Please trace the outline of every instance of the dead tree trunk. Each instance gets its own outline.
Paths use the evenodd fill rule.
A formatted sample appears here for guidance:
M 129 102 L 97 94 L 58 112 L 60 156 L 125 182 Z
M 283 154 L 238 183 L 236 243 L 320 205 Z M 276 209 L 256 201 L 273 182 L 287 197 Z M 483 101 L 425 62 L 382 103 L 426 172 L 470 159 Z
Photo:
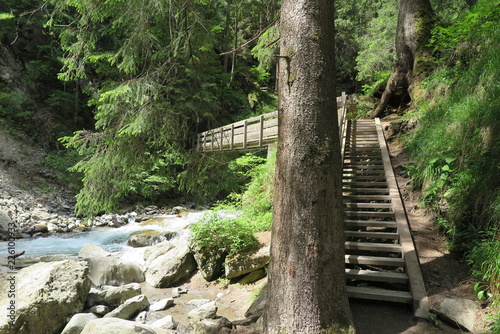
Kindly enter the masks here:
M 427 45 L 429 40 L 432 27 L 434 20 L 434 13 L 429 0 L 399 0 L 398 24 L 396 38 L 396 62 L 394 70 L 387 84 L 379 104 L 375 110 L 371 113 L 371 117 L 380 117 L 389 104 L 389 101 L 394 100 L 398 102 L 398 111 L 404 110 L 411 101 L 413 84 L 415 80 L 430 69 L 431 63 L 431 52 Z
M 279 74 L 279 132 L 270 264 L 269 268 L 268 299 L 265 315 L 265 333 L 353 333 L 345 280 L 343 212 L 341 186 L 341 168 L 339 134 L 336 109 L 334 35 L 334 0 L 283 0 L 281 12 L 281 44 Z

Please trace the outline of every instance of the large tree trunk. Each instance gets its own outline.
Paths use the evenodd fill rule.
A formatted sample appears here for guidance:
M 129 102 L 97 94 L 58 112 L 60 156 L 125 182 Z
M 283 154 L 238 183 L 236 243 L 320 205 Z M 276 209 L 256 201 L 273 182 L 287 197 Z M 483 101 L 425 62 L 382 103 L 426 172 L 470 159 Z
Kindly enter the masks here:
M 431 59 L 431 52 L 427 45 L 429 40 L 434 19 L 434 13 L 429 0 L 399 0 L 398 25 L 396 39 L 396 62 L 394 71 L 388 81 L 386 88 L 376 109 L 371 113 L 371 117 L 379 117 L 387 107 L 390 101 L 397 101 L 400 110 L 404 110 L 412 98 L 412 86 L 414 80 L 430 69 Z
M 286 0 L 282 2 L 281 17 L 281 35 L 279 101 L 279 133 L 270 264 L 269 268 L 268 299 L 264 320 L 266 333 L 338 333 L 342 330 L 353 332 L 345 280 L 343 213 L 341 186 L 341 168 L 339 134 L 336 107 L 334 48 L 334 0 Z

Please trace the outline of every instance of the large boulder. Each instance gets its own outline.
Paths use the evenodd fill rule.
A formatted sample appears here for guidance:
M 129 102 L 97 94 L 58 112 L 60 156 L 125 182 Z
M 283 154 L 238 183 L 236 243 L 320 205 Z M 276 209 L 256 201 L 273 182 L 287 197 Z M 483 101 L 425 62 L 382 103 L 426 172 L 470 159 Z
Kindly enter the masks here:
M 226 253 L 220 253 L 216 250 L 204 250 L 194 249 L 194 258 L 200 273 L 204 279 L 210 282 L 220 277 L 224 272 L 223 265 L 226 257 Z
M 171 287 L 185 279 L 192 271 L 196 269 L 196 264 L 190 250 L 190 246 L 187 240 L 179 238 L 172 242 L 166 241 L 154 246 L 153 245 L 151 250 L 145 253 L 146 268 L 145 275 L 146 282 L 155 287 L 160 288 L 166 288 Z
M 260 293 L 256 299 L 253 302 L 248 309 L 245 314 L 245 317 L 250 317 L 255 316 L 260 317 L 264 312 L 267 301 L 267 284 L 261 289 Z
M 80 334 L 83 329 L 87 323 L 98 318 L 95 314 L 91 313 L 77 313 L 79 314 L 75 314 L 64 328 L 61 334 Z
M 177 328 L 178 324 L 175 320 L 171 315 L 168 315 L 151 323 L 151 326 L 156 327 L 175 330 Z
M 466 330 L 470 332 L 475 332 L 476 320 L 480 311 L 480 306 L 475 302 L 471 300 L 465 299 L 457 299 L 445 298 L 438 306 L 435 311 L 438 315 L 441 318 L 450 324 L 455 325 Z
M 0 210 L 0 241 L 3 237 L 3 239 L 6 239 L 8 235 L 9 229 L 13 227 L 13 224 L 10 218 L 6 212 L 2 210 Z
M 91 321 L 85 326 L 81 334 L 171 334 L 175 332 L 160 328 L 157 328 L 150 326 L 134 322 L 116 318 L 103 318 Z
M 187 317 L 187 318 L 189 322 L 193 326 L 199 322 L 204 319 L 213 319 L 215 318 L 217 313 L 217 308 L 216 303 L 217 302 L 213 301 L 212 302 L 206 303 L 197 308 L 194 309 L 188 312 Z
M 146 296 L 142 295 L 138 295 L 127 300 L 122 304 L 115 309 L 104 316 L 105 318 L 110 317 L 119 318 L 127 320 L 133 319 L 136 316 L 142 311 L 149 307 L 149 302 Z
M 83 258 L 107 257 L 112 255 L 101 247 L 93 244 L 87 243 L 82 248 L 78 253 L 78 257 Z
M 222 332 L 223 328 L 232 329 L 232 324 L 227 318 L 223 317 L 218 318 L 210 319 L 204 319 L 194 324 L 194 334 L 218 334 Z
M 130 235 L 127 241 L 128 246 L 135 247 L 143 247 L 150 246 L 166 241 L 171 240 L 178 235 L 176 232 L 163 232 L 152 230 L 145 230 L 141 231 L 134 232 Z
M 241 276 L 262 268 L 268 264 L 270 256 L 270 246 L 266 245 L 258 250 L 257 252 L 244 253 L 232 258 L 226 258 L 225 265 L 225 274 L 226 278 L 233 278 Z
M 127 300 L 131 298 L 141 294 L 141 287 L 139 283 L 131 283 L 122 286 L 116 287 L 109 287 L 102 291 L 92 289 L 88 297 L 87 302 L 87 306 L 91 307 L 95 305 L 106 305 L 112 308 L 114 308 L 125 302 Z
M 94 286 L 99 287 L 106 285 L 118 286 L 130 283 L 139 283 L 144 282 L 145 277 L 141 267 L 136 262 L 115 256 L 111 256 L 109 257 L 101 257 L 87 258 L 86 260 L 89 265 L 89 276 Z
M 10 313 L 6 316 L 0 317 L 0 333 L 11 334 L 47 334 L 58 333 L 63 329 L 69 318 L 83 310 L 85 301 L 91 284 L 88 274 L 88 267 L 86 263 L 74 260 L 66 260 L 57 262 L 39 263 L 23 269 L 15 274 L 5 274 L 0 276 L 0 291 L 14 291 L 8 294 L 0 293 L 0 309 Z
M 154 303 L 155 304 L 150 305 L 150 306 L 149 310 L 154 312 L 157 311 L 161 311 L 166 309 L 174 305 L 174 299 L 172 298 L 166 298 Z

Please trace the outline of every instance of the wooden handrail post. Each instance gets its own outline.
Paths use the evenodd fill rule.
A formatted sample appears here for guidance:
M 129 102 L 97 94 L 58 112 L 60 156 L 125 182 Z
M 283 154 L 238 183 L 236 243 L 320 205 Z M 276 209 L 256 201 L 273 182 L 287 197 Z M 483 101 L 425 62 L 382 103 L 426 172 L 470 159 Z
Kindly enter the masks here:
M 259 142 L 259 147 L 262 147 L 263 145 L 263 139 L 264 123 L 264 117 L 262 114 L 260 117 L 260 125 Z
M 220 134 L 220 149 L 222 152 L 223 148 L 223 135 L 224 129 L 225 128 L 221 127 Z
M 215 150 L 214 149 L 214 132 L 215 131 L 211 130 L 211 151 Z
M 245 149 L 247 146 L 247 120 L 244 121 L 243 142 L 243 148 Z
M 234 146 L 234 124 L 235 123 L 231 124 L 231 134 L 230 145 L 230 149 L 233 150 Z

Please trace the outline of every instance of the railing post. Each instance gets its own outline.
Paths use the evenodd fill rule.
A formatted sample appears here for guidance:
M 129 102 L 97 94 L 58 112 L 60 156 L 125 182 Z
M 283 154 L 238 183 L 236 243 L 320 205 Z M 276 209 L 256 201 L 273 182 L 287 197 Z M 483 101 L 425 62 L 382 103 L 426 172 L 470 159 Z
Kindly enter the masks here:
M 214 132 L 215 131 L 211 130 L 211 151 L 215 150 L 214 149 Z
M 224 129 L 225 128 L 221 127 L 220 134 L 220 149 L 222 152 L 223 148 L 223 135 Z
M 230 149 L 233 150 L 234 146 L 234 123 L 232 123 L 231 126 L 231 134 L 230 145 Z
M 263 139 L 264 123 L 264 117 L 265 116 L 261 115 L 259 121 L 260 121 L 260 125 L 259 142 L 259 147 L 262 147 L 263 145 Z
M 244 121 L 243 142 L 243 148 L 245 149 L 247 146 L 247 120 Z

